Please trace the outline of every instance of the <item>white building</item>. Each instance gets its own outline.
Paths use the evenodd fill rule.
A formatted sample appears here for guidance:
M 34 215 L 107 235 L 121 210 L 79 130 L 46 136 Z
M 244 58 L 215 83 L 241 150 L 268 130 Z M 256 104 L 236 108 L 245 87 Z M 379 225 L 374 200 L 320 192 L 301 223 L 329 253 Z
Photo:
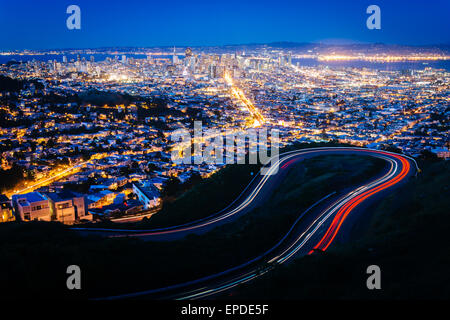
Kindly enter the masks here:
M 71 191 L 63 191 L 56 193 L 47 193 L 43 194 L 50 202 L 50 207 L 53 218 L 63 223 L 68 224 L 72 224 L 78 220 L 92 220 L 92 215 L 89 215 L 87 211 L 86 200 L 84 196 Z
M 52 217 L 49 200 L 44 197 L 43 195 L 38 192 L 32 192 L 27 194 L 17 195 L 13 195 L 12 198 L 13 206 L 16 212 L 16 214 L 21 220 L 25 221 L 40 220 L 47 221 L 51 221 Z
M 161 200 L 159 192 L 155 186 L 149 181 L 143 181 L 139 183 L 133 183 L 133 191 L 137 196 L 140 202 L 144 205 L 144 209 L 147 209 L 159 206 L 161 204 Z

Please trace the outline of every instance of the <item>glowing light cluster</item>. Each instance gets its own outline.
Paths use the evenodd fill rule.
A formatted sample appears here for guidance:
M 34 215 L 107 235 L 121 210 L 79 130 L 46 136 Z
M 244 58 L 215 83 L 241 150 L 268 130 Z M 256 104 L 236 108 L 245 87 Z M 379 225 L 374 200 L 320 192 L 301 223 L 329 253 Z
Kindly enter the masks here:
M 320 61 L 353 61 L 357 60 L 361 61 L 380 62 L 389 62 L 412 61 L 428 61 L 449 60 L 450 56 L 432 55 L 426 56 L 428 55 L 407 55 L 385 56 L 381 56 L 375 55 L 377 56 L 342 55 L 335 54 L 331 55 L 320 55 L 316 58 Z
M 227 84 L 231 86 L 231 92 L 234 98 L 235 98 L 241 102 L 248 110 L 252 115 L 255 121 L 254 121 L 252 126 L 257 127 L 265 123 L 265 119 L 258 109 L 257 109 L 251 101 L 247 98 L 242 90 L 234 85 L 233 80 L 227 70 L 224 74 L 224 79 Z

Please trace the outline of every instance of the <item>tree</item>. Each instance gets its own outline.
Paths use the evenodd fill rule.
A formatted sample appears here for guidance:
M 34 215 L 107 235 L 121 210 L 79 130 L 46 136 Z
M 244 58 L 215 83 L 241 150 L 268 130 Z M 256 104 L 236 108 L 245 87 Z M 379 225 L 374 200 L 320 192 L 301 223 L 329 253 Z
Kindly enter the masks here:
M 25 169 L 15 163 L 14 163 L 10 169 L 4 170 L 0 170 L 0 191 L 2 191 L 13 187 L 17 184 L 23 181 Z
M 420 157 L 422 160 L 433 161 L 438 161 L 439 159 L 436 154 L 426 149 L 420 152 Z
M 187 189 L 188 189 L 195 185 L 203 180 L 201 176 L 198 172 L 193 172 L 189 178 L 183 185 L 184 188 Z
M 391 144 L 385 144 L 381 145 L 381 147 L 382 150 L 396 153 L 401 154 L 403 153 L 401 149 Z
M 159 169 L 158 166 L 153 163 L 149 163 L 148 166 L 148 168 L 147 173 L 151 175 L 151 174 L 155 173 L 153 172 Z
M 168 197 L 173 197 L 177 195 L 181 190 L 181 182 L 177 177 L 171 176 L 167 181 L 163 189 L 162 194 L 163 196 Z

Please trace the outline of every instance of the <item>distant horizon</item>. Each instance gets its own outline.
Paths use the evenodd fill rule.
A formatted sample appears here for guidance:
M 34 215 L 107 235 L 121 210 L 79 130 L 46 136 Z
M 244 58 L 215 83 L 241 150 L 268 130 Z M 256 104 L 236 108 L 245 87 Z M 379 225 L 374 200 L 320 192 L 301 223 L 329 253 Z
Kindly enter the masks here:
M 32 48 L 14 49 L 0 49 L 1 52 L 24 51 L 36 51 L 65 50 L 87 50 L 110 49 L 141 49 L 174 48 L 210 48 L 233 47 L 256 46 L 267 46 L 276 48 L 285 45 L 289 45 L 285 48 L 294 47 L 292 48 L 310 45 L 320 45 L 328 47 L 341 46 L 347 47 L 354 46 L 372 46 L 376 45 L 389 47 L 418 48 L 433 48 L 450 47 L 450 43 L 448 43 L 412 44 L 387 43 L 381 42 L 340 42 L 332 43 L 323 41 L 311 42 L 281 41 L 272 41 L 270 42 L 263 42 L 259 43 L 255 42 L 243 43 L 237 43 L 210 45 L 191 45 L 187 44 L 165 45 L 139 46 L 128 46 L 122 45 L 91 47 L 65 47 L 43 48 L 38 48 L 30 49 Z

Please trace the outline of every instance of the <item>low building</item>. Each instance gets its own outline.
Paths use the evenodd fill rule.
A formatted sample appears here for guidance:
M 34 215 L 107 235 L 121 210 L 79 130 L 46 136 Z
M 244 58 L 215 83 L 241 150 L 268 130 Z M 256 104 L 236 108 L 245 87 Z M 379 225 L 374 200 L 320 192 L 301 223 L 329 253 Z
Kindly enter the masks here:
M 450 153 L 449 149 L 445 148 L 435 148 L 430 151 L 434 153 L 440 158 L 447 159 L 449 159 L 450 157 Z
M 101 208 L 97 208 L 89 209 L 90 213 L 100 219 L 109 218 L 115 218 L 135 214 L 143 210 L 143 205 L 140 201 L 136 200 L 130 200 L 124 203 L 108 205 Z
M 108 190 L 103 190 L 99 192 L 91 195 L 88 195 L 87 200 L 88 198 L 88 207 L 89 209 L 96 208 L 100 208 L 109 205 L 113 204 L 116 195 L 115 193 Z
M 142 181 L 138 183 L 133 183 L 133 192 L 137 195 L 138 199 L 144 206 L 145 210 L 159 206 L 161 203 L 161 199 L 160 194 L 158 190 L 151 181 Z
M 41 193 L 37 192 L 31 192 L 26 194 L 14 195 L 12 197 L 12 202 L 16 217 L 23 221 L 31 221 L 35 220 L 52 221 L 52 215 L 49 200 L 44 197 Z
M 122 187 L 127 184 L 128 180 L 126 177 L 120 177 L 116 179 L 117 188 L 118 187 Z
M 61 222 L 67 224 L 72 224 L 77 221 L 84 220 L 92 220 L 92 216 L 88 214 L 86 204 L 86 200 L 84 196 L 75 192 L 65 190 L 65 191 L 50 193 L 46 193 L 42 194 L 50 201 L 50 206 L 53 219 Z

